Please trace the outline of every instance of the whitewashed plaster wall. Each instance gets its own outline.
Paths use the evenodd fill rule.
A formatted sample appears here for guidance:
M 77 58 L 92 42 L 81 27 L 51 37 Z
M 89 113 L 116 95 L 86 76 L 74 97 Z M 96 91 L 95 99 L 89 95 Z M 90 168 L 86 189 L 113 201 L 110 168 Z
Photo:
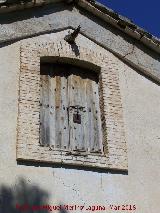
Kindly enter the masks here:
M 160 175 L 159 171 L 160 167 L 160 112 L 159 108 L 160 104 L 160 87 L 149 79 L 141 75 L 130 67 L 119 60 L 120 71 L 119 74 L 123 108 L 128 150 L 128 175 L 117 173 L 89 171 L 66 168 L 51 167 L 47 166 L 24 165 L 17 165 L 16 158 L 16 133 L 18 110 L 18 83 L 20 60 L 20 43 L 31 41 L 32 39 L 29 39 L 4 47 L 0 49 L 0 56 L 1 60 L 0 65 L 0 136 L 0 193 L 3 185 L 14 191 L 19 187 L 19 179 L 23 177 L 29 187 L 35 185 L 49 194 L 49 198 L 48 203 L 52 205 L 65 204 L 89 205 L 128 204 L 135 204 L 137 208 L 136 213 L 157 213 L 159 210 L 159 204 L 160 190 L 158 186 L 160 181 Z M 89 48 L 100 48 L 98 49 L 111 57 L 115 57 L 114 55 L 92 43 L 88 39 L 88 43 L 83 43 L 82 35 L 77 42 Z M 57 35 L 42 35 L 32 40 L 37 40 L 41 39 L 48 40 L 55 36 L 59 39 L 63 39 L 66 32 L 62 32 Z M 0 194 L 0 200 L 3 199 Z

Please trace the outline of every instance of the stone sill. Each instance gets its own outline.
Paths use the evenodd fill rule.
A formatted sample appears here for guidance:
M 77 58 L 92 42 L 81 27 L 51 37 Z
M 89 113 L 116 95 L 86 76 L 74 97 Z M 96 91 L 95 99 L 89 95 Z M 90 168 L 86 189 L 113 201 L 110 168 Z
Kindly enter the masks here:
M 35 146 L 30 144 L 26 147 L 26 151 L 24 152 L 23 153 L 24 149 L 20 151 L 17 155 L 17 160 L 20 161 L 20 160 L 27 161 L 38 162 L 43 163 L 56 164 L 77 166 L 94 168 L 105 169 L 112 169 L 122 171 L 127 171 L 127 169 L 123 167 L 119 164 L 115 165 L 115 158 L 114 161 L 114 166 L 113 168 L 113 163 L 110 163 L 111 158 L 110 160 L 107 156 L 103 155 L 97 154 L 80 155 L 76 156 L 72 154 L 68 155 L 69 152 L 65 151 L 59 151 L 50 149 L 50 147 Z

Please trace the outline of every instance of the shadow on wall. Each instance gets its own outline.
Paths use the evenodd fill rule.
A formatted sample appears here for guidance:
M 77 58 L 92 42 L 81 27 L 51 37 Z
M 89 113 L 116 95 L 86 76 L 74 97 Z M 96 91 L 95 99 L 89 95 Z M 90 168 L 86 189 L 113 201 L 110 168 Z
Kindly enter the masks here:
M 53 212 L 57 212 L 58 211 L 53 210 L 49 203 L 49 196 L 48 192 L 40 188 L 36 185 L 34 185 L 21 178 L 12 188 L 5 185 L 1 185 L 0 188 L 0 213 L 23 213 L 21 212 L 30 213 L 42 212 L 44 213 Z M 68 213 L 66 210 L 62 209 L 58 212 L 60 213 Z

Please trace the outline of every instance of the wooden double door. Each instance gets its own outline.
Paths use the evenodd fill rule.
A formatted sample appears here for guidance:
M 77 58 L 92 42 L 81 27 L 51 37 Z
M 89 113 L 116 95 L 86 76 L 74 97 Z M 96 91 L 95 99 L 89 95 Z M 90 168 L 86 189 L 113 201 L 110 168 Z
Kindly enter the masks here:
M 57 64 L 41 64 L 41 100 L 40 123 L 41 121 L 40 130 L 40 135 L 41 144 L 46 145 L 52 146 L 54 150 L 79 151 L 77 152 L 101 153 L 103 152 L 101 118 L 100 112 L 99 97 L 99 86 L 98 75 L 91 71 L 73 66 L 69 65 Z

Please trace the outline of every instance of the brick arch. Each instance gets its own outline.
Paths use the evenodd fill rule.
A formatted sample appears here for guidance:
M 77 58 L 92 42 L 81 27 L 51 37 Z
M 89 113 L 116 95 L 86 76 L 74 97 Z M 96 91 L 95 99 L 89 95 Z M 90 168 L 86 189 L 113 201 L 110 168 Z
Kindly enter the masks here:
M 83 60 L 71 57 L 65 56 L 67 57 L 53 56 L 42 56 L 40 59 L 40 63 L 64 63 L 70 65 L 76 66 L 82 68 L 88 69 L 93 71 L 99 74 L 100 74 L 101 71 L 101 67 L 96 64 L 91 62 L 87 60 Z

